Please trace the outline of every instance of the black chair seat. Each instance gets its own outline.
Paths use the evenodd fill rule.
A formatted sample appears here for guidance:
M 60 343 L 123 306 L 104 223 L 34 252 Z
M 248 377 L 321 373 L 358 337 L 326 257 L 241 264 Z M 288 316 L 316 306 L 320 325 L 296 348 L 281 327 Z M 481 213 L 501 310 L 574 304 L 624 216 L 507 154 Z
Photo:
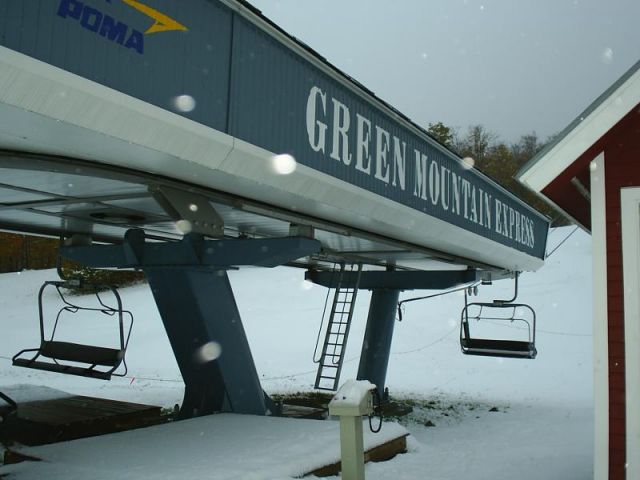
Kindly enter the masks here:
M 532 359 L 536 357 L 537 351 L 535 347 L 532 343 L 523 341 L 501 340 L 477 339 L 461 339 L 461 344 L 463 353 L 472 355 L 491 356 L 514 358 L 527 358 Z
M 103 380 L 110 380 L 112 375 L 112 370 L 106 372 L 100 371 L 90 368 L 65 365 L 47 362 L 43 362 L 30 359 L 21 358 L 13 359 L 13 365 L 15 366 L 28 368 L 51 372 L 67 374 Z
M 84 363 L 91 365 L 100 365 L 110 367 L 117 367 L 121 362 L 124 356 L 124 350 L 79 344 L 70 342 L 48 341 L 43 341 L 41 345 L 39 353 L 43 356 L 56 360 L 69 361 Z

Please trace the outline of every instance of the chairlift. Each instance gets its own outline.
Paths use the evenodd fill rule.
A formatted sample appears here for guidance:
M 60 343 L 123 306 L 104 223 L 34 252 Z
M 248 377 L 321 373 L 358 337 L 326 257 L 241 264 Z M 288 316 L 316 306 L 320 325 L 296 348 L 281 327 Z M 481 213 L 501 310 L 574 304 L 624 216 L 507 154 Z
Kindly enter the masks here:
M 123 310 L 121 298 L 115 287 L 108 285 L 89 285 L 78 280 L 69 280 L 65 281 L 47 281 L 41 288 L 38 295 L 40 331 L 40 348 L 23 349 L 12 358 L 13 365 L 22 367 L 105 380 L 110 380 L 112 376 L 126 376 L 127 370 L 125 356 L 134 320 L 131 312 Z M 118 331 L 118 346 L 108 347 L 61 341 L 56 338 L 58 327 L 67 320 L 69 315 L 87 313 L 90 312 L 100 314 L 116 319 Z M 63 305 L 59 310 L 52 325 L 51 334 L 47 337 L 45 327 L 46 323 L 43 300 L 45 290 L 55 289 Z M 97 305 L 92 307 L 80 306 L 70 301 L 63 291 L 81 286 L 90 288 L 97 299 Z M 108 305 L 103 299 L 104 293 L 110 291 L 116 301 L 115 306 Z M 26 353 L 36 352 L 30 359 Z M 115 373 L 122 364 L 123 368 L 119 373 Z
M 473 355 L 512 358 L 535 359 L 537 352 L 535 345 L 536 323 L 536 315 L 531 306 L 521 303 L 514 303 L 518 294 L 518 271 L 515 275 L 515 290 L 513 298 L 506 300 L 493 300 L 493 302 L 467 302 L 468 295 L 475 293 L 465 291 L 465 306 L 461 314 L 460 343 L 463 354 Z M 513 327 L 509 330 L 517 339 L 501 339 L 477 337 L 472 335 L 472 330 L 477 331 L 480 323 L 504 327 Z

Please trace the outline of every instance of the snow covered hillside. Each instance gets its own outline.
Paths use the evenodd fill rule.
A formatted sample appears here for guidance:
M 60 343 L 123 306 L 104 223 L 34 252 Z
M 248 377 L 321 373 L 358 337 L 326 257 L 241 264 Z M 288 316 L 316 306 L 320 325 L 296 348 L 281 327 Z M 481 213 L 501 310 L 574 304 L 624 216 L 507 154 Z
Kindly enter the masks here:
M 411 452 L 386 463 L 366 466 L 368 478 L 418 478 L 431 471 L 429 478 L 446 479 L 472 474 L 470 478 L 575 479 L 590 478 L 592 449 L 592 388 L 591 243 L 588 235 L 577 231 L 546 263 L 540 271 L 521 276 L 519 302 L 528 303 L 538 312 L 537 359 L 532 361 L 463 356 L 459 349 L 459 316 L 465 298 L 458 293 L 406 305 L 403 321 L 396 324 L 387 381 L 392 397 L 424 400 L 435 399 L 449 405 L 464 404 L 453 417 L 441 416 L 428 428 L 420 419 L 420 408 L 408 428 L 413 436 Z M 38 346 L 37 293 L 42 281 L 56 278 L 52 271 L 0 275 L 0 308 L 2 312 L 0 344 L 0 387 L 18 384 L 44 385 L 73 393 L 170 406 L 181 401 L 183 383 L 147 285 L 139 285 L 122 290 L 123 304 L 134 313 L 136 320 L 128 353 L 129 377 L 105 382 L 11 367 L 9 358 L 20 349 Z M 263 387 L 269 394 L 312 389 L 315 372 L 312 356 L 327 289 L 303 282 L 303 271 L 289 268 L 263 269 L 249 268 L 229 273 Z M 368 308 L 368 292 L 360 293 L 341 381 L 355 377 Z M 508 280 L 480 288 L 479 299 L 510 298 L 514 284 Z M 573 230 L 567 226 L 550 233 L 550 250 Z M 426 292 L 404 292 L 402 299 L 420 295 Z M 486 413 L 495 405 L 498 412 Z

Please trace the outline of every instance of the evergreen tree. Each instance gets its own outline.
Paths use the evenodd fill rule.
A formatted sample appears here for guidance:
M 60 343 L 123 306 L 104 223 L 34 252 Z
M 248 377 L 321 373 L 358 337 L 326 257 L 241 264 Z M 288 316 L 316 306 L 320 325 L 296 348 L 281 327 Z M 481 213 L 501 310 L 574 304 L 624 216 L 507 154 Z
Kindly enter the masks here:
M 431 136 L 437 140 L 442 144 L 449 148 L 453 148 L 454 137 L 454 133 L 451 128 L 445 125 L 441 122 L 434 123 L 430 123 L 428 126 L 427 131 Z

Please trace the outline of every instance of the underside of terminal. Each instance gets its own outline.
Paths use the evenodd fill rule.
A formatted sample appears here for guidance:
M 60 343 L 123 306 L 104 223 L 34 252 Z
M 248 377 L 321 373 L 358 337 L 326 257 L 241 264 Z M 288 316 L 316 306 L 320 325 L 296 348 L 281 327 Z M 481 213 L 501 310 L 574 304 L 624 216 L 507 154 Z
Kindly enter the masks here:
M 94 268 L 142 270 L 151 289 L 186 386 L 180 419 L 218 412 L 278 414 L 278 407 L 262 390 L 226 271 L 251 266 L 270 268 L 282 265 L 300 267 L 301 277 L 333 290 L 315 388 L 336 391 L 358 290 L 373 291 L 357 379 L 370 381 L 384 400 L 386 372 L 400 291 L 469 288 L 504 278 L 515 281 L 515 297 L 484 304 L 468 303 L 463 312 L 460 335 L 463 354 L 535 358 L 535 313 L 516 303 L 518 273 L 537 270 L 544 262 L 548 220 L 463 161 L 382 100 L 239 0 L 199 1 L 177 11 L 177 2 L 153 2 L 157 8 L 140 8 L 140 2 L 100 2 L 100 7 L 69 0 L 6 0 L 0 6 L 0 18 L 9 18 L 0 31 L 0 229 L 60 238 L 60 257 Z M 12 359 L 16 366 L 105 380 L 122 373 L 131 323 L 116 291 L 110 304 L 99 294 L 113 286 L 92 285 L 98 304 L 92 311 L 118 318 L 120 344 L 115 347 L 70 343 L 49 332 L 40 297 L 40 336 Z M 474 338 L 469 320 L 486 317 L 525 324 L 528 337 L 520 339 Z M 43 285 L 65 299 L 54 325 L 66 314 L 84 313 L 64 292 L 78 280 L 64 277 Z M 194 362 L 194 350 L 213 343 L 222 345 L 225 353 L 207 363 Z M 22 33 L 32 29 L 50 34 L 31 37 Z

